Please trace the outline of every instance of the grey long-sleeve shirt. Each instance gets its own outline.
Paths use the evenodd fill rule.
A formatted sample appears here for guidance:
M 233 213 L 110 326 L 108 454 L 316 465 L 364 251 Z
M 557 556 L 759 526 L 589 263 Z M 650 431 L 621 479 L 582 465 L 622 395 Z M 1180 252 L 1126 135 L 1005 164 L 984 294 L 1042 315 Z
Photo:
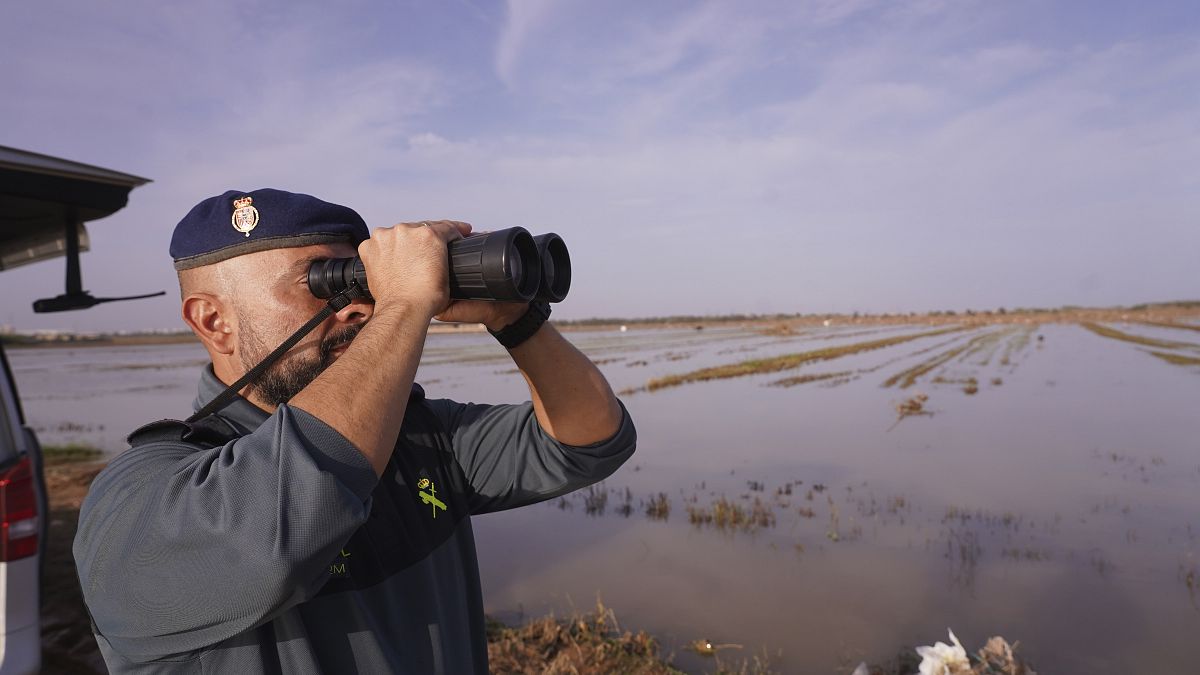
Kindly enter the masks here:
M 466 673 L 487 671 L 486 641 L 477 563 L 469 516 L 533 503 L 569 492 L 608 476 L 633 453 L 636 433 L 626 410 L 616 436 L 602 443 L 579 448 L 558 443 L 538 426 L 531 404 L 487 406 L 426 399 L 415 386 L 399 442 L 383 477 L 377 478 L 368 462 L 340 433 L 302 410 L 282 405 L 270 416 L 240 397 L 218 414 L 241 437 L 210 450 L 182 442 L 160 442 L 134 447 L 119 456 L 97 477 L 81 509 L 74 551 L 83 590 L 105 661 L 113 673 L 173 672 L 200 673 Z M 224 388 L 208 367 L 201 378 L 197 408 Z

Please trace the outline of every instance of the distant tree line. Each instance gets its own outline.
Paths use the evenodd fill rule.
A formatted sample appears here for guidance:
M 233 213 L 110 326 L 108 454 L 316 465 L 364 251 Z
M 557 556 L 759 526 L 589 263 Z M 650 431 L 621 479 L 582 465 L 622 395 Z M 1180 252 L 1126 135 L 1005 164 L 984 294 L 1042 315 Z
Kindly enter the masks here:
M 853 312 L 849 314 L 839 313 L 800 313 L 693 315 L 676 315 L 645 317 L 599 317 L 583 319 L 555 320 L 557 324 L 570 326 L 623 325 L 635 325 L 673 323 L 709 323 L 761 321 L 781 321 L 806 319 L 861 318 L 865 316 L 885 318 L 927 316 L 961 316 L 1023 314 L 1031 314 L 1096 310 L 1139 311 L 1170 308 L 1185 309 L 1200 309 L 1200 300 L 1182 300 L 1154 303 L 1143 303 L 1126 307 L 1089 308 L 1073 305 L 1067 305 L 1055 308 L 1045 307 L 1019 307 L 1010 309 L 1003 307 L 982 310 L 966 309 L 961 311 L 952 309 L 917 312 L 882 313 L 876 314 Z

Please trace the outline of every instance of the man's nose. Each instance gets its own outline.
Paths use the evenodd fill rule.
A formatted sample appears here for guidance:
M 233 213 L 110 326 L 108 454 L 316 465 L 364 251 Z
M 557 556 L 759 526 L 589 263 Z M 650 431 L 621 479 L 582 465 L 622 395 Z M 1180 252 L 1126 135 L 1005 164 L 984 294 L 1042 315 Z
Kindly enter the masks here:
M 374 307 L 374 303 L 361 298 L 356 298 L 340 310 L 335 315 L 336 319 L 339 323 L 352 324 L 356 324 L 365 322 L 370 319 L 373 314 Z

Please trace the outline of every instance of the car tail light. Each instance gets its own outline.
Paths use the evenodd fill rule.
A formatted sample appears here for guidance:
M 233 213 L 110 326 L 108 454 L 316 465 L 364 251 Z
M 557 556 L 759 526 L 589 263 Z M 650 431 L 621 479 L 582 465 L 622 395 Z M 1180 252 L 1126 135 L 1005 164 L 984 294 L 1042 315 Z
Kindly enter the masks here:
M 24 456 L 15 465 L 0 473 L 0 562 L 8 562 L 32 556 L 37 554 L 39 527 L 36 496 L 31 462 L 28 456 Z

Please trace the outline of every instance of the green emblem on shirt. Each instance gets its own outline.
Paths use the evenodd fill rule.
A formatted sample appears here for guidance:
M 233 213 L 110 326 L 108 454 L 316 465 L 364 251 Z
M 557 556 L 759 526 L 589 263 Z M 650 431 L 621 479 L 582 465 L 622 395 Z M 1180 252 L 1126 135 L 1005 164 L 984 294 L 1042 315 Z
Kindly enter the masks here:
M 330 574 L 336 577 L 345 577 L 348 573 L 347 565 L 344 561 L 345 558 L 349 558 L 352 554 L 344 549 L 340 549 L 339 555 L 343 562 L 338 562 L 335 558 L 335 562 L 331 564 L 329 570 Z
M 436 497 L 436 489 L 432 482 L 427 478 L 422 478 L 417 484 L 419 491 L 419 496 L 423 503 L 431 506 L 432 517 L 436 518 L 438 509 L 447 510 L 447 505 Z

